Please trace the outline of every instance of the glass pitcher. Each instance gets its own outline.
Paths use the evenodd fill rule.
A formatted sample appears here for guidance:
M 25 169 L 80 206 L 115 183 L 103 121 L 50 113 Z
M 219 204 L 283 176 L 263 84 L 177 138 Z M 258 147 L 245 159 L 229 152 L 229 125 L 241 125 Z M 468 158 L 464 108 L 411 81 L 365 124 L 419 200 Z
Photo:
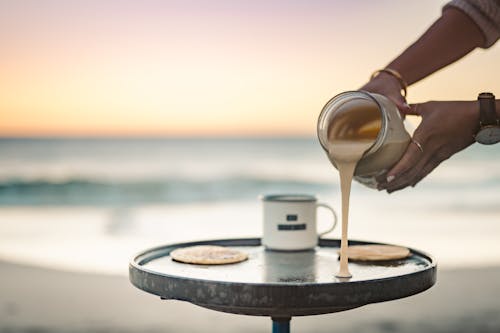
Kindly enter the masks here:
M 356 166 L 354 177 L 357 181 L 371 188 L 376 188 L 378 184 L 377 178 L 383 176 L 402 156 L 411 140 L 410 134 L 406 131 L 401 115 L 395 104 L 383 95 L 361 91 L 347 91 L 333 97 L 323 108 L 318 118 L 317 133 L 321 145 L 328 155 L 329 149 L 329 131 L 335 127 L 345 131 L 352 130 L 348 127 L 356 127 L 358 131 L 360 126 L 367 126 L 360 120 L 358 111 L 364 107 L 377 108 L 380 113 L 380 119 L 370 120 L 376 127 L 366 129 L 379 131 L 373 144 L 366 152 Z M 330 162 L 337 168 L 334 161 Z

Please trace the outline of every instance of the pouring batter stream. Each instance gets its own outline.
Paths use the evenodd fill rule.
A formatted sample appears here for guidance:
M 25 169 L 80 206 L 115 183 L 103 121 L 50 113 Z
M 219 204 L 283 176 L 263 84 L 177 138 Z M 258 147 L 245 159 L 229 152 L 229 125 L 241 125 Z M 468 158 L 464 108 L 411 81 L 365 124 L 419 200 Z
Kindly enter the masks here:
M 328 152 L 329 158 L 337 167 L 339 172 L 342 197 L 342 229 L 340 263 L 340 268 L 336 276 L 347 278 L 352 276 L 348 268 L 348 259 L 347 255 L 348 241 L 348 227 L 349 205 L 350 193 L 352 180 L 357 164 L 362 158 L 364 154 L 375 142 L 381 126 L 380 113 L 379 109 L 375 106 L 368 105 L 364 103 L 357 108 L 353 109 L 349 112 L 339 115 L 332 124 L 328 131 L 328 136 L 329 146 Z

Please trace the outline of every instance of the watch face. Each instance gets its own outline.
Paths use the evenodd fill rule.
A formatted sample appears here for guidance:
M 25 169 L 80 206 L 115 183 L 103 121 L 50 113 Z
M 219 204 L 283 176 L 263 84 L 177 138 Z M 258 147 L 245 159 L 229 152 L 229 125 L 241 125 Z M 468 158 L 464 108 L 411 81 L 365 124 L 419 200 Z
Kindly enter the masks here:
M 494 144 L 500 142 L 500 126 L 488 126 L 479 130 L 479 132 L 477 133 L 475 138 L 478 143 L 490 145 L 488 144 Z

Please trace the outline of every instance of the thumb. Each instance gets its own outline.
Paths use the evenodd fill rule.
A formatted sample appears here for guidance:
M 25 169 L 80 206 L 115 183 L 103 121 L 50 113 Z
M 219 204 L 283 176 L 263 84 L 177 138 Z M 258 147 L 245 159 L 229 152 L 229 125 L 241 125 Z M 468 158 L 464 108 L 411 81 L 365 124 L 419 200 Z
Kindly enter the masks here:
M 410 110 L 410 106 L 407 104 L 406 99 L 400 94 L 398 94 L 394 96 L 387 96 L 397 107 L 399 110 L 403 115 L 408 114 L 409 114 L 408 111 Z
M 420 104 L 411 104 L 409 107 L 407 112 L 406 113 L 407 115 L 411 115 L 422 116 L 421 112 L 420 108 L 421 110 Z

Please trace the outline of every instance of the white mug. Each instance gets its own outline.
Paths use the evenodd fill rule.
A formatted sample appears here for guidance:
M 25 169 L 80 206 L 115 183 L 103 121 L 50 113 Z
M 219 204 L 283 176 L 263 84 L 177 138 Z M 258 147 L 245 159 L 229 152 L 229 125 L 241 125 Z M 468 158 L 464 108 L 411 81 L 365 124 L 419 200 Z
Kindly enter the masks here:
M 262 243 L 266 248 L 274 250 L 283 250 L 287 251 L 312 249 L 317 245 L 319 236 L 321 236 L 332 231 L 335 227 L 337 223 L 337 216 L 334 210 L 329 206 L 323 203 L 318 203 L 316 197 L 311 195 L 293 194 L 282 194 L 280 195 L 270 195 L 260 196 L 263 203 L 263 232 Z M 333 223 L 329 229 L 318 234 L 317 227 L 316 216 L 318 207 L 323 207 L 329 210 L 333 216 Z

